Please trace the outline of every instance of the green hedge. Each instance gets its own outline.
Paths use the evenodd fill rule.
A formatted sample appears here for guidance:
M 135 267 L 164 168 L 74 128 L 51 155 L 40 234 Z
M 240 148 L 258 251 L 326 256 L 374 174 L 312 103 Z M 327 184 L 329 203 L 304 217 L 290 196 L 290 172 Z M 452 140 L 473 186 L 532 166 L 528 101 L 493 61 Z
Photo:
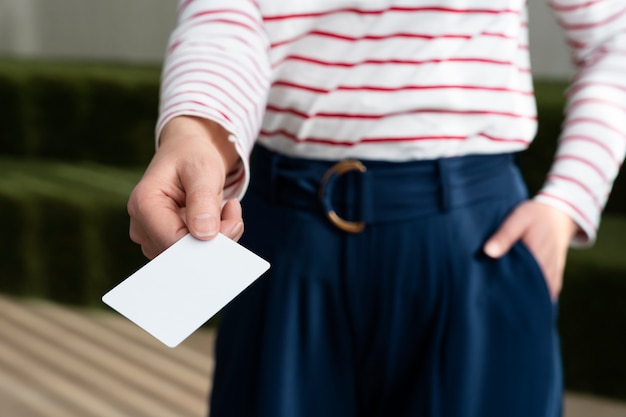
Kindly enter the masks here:
M 128 194 L 141 175 L 141 171 L 94 164 L 27 160 L 0 157 L 0 207 L 5 224 L 0 242 L 4 260 L 0 265 L 0 289 L 14 294 L 44 297 L 71 304 L 98 305 L 102 294 L 145 262 L 139 248 L 128 238 L 128 217 L 125 211 L 125 205 Z
M 4 219 L 0 244 L 4 259 L 0 264 L 0 291 L 27 296 L 45 297 L 65 303 L 98 306 L 103 293 L 145 263 L 139 248 L 128 238 L 128 217 L 125 208 L 127 197 L 153 154 L 153 131 L 157 113 L 159 68 L 79 63 L 49 63 L 0 60 L 0 213 Z M 622 358 L 626 340 L 622 328 L 626 320 L 626 304 L 622 300 L 626 295 L 626 185 L 623 172 L 616 182 L 600 231 L 598 243 L 592 250 L 571 250 L 560 307 L 560 325 L 567 388 L 626 399 L 626 362 Z M 564 82 L 537 82 L 536 87 L 539 111 L 539 135 L 528 151 L 521 155 L 520 163 L 532 193 L 539 188 L 552 160 L 562 120 Z
M 122 166 L 147 165 L 154 150 L 153 132 L 157 113 L 159 69 L 121 66 L 96 66 L 73 64 L 50 64 L 0 60 L 0 154 L 8 155 L 48 158 L 70 161 L 89 161 Z
M 626 401 L 626 361 L 623 354 L 626 350 L 626 304 L 624 300 L 626 293 L 626 216 L 606 215 L 603 221 L 596 245 L 592 249 L 570 251 L 566 269 L 563 293 L 560 298 L 560 308 L 559 325 L 561 336 L 566 385 L 569 389 L 618 398 Z

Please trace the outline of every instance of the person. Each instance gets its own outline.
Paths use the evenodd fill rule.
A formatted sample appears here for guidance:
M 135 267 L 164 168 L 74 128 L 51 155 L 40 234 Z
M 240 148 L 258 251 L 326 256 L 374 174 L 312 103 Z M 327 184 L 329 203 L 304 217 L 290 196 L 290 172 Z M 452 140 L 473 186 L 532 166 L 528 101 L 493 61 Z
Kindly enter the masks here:
M 567 95 L 567 113 L 554 162 L 541 191 L 528 197 L 515 157 L 532 143 L 537 123 L 528 45 L 526 0 L 382 0 L 376 1 L 182 0 L 163 66 L 156 154 L 129 198 L 130 236 L 151 259 L 187 233 L 206 241 L 221 232 L 269 260 L 273 267 L 225 308 L 220 318 L 210 416 L 354 416 L 535 417 L 560 415 L 563 390 L 556 313 L 568 247 L 593 245 L 603 208 L 625 154 L 626 68 L 626 6 L 619 0 L 550 0 L 571 47 L 577 71 Z

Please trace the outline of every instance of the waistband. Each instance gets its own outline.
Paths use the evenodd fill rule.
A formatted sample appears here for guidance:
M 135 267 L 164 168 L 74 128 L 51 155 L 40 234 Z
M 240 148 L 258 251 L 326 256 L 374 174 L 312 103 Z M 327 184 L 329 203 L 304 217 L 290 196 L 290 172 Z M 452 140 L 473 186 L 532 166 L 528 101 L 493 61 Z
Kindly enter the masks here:
M 313 210 L 327 216 L 334 225 L 347 232 L 360 232 L 367 224 L 406 220 L 420 216 L 466 206 L 483 200 L 497 198 L 507 194 L 514 186 L 517 190 L 523 183 L 517 167 L 515 154 L 473 155 L 438 159 L 403 162 L 394 162 L 367 160 L 351 160 L 337 161 L 296 158 L 279 154 L 257 145 L 251 156 L 251 181 L 249 191 L 263 196 L 274 203 L 305 210 Z

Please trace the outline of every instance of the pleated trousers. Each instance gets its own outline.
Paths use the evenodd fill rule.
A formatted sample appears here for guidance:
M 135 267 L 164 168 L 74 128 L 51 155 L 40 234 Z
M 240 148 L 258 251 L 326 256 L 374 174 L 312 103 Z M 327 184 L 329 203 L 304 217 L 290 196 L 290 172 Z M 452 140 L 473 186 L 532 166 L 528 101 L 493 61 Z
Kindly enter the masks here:
M 513 154 L 481 155 L 401 163 L 367 161 L 337 168 L 336 161 L 306 160 L 279 155 L 257 146 L 251 160 L 252 180 L 243 204 L 246 229 L 241 243 L 272 263 L 269 271 L 222 310 L 216 346 L 216 366 L 210 402 L 210 417 L 555 417 L 561 415 L 562 377 L 556 311 L 539 266 L 526 246 L 519 241 L 504 257 L 496 260 L 483 255 L 482 246 L 513 208 L 528 196 Z M 330 212 L 363 230 L 346 232 L 331 219 Z

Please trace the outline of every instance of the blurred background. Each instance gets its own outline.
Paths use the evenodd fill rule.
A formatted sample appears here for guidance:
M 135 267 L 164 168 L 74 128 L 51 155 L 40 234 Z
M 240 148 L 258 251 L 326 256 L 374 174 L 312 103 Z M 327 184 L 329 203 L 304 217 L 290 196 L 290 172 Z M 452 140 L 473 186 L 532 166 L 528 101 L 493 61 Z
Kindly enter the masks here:
M 146 262 L 137 247 L 129 240 L 126 199 L 148 163 L 154 150 L 153 132 L 157 109 L 160 67 L 170 30 L 174 27 L 176 0 L 0 0 L 0 217 L 0 409 L 5 417 L 78 416 L 203 415 L 211 358 L 212 323 L 175 352 L 165 350 L 120 322 L 99 300 L 104 293 Z M 626 336 L 626 187 L 623 172 L 616 182 L 594 249 L 571 251 L 560 307 L 559 325 L 562 337 L 569 416 L 626 416 Z M 539 138 L 520 160 L 531 191 L 537 191 L 551 161 L 562 120 L 563 92 L 573 71 L 563 37 L 544 1 L 530 2 L 531 51 L 539 110 Z M 200 381 L 188 386 L 183 381 Z

